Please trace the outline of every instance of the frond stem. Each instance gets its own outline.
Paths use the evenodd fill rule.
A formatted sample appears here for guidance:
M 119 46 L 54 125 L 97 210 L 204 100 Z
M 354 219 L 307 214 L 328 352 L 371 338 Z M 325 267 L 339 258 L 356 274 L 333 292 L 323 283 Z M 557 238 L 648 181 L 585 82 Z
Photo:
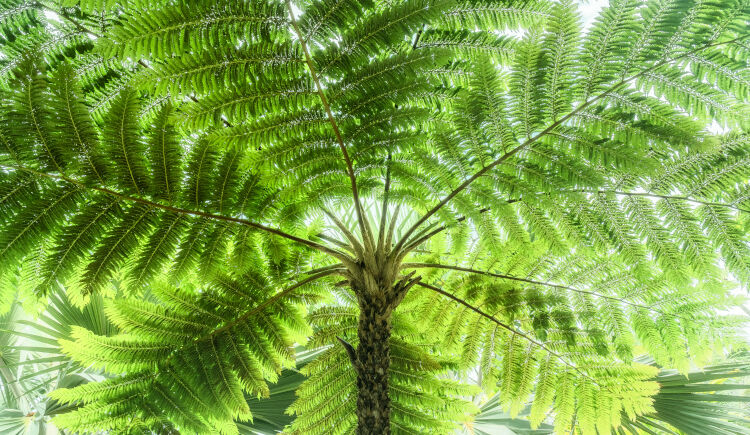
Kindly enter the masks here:
M 498 319 L 474 306 L 464 300 L 453 295 L 435 286 L 421 282 L 417 282 L 416 285 L 426 288 L 442 295 L 466 307 L 493 322 L 502 328 L 528 341 L 554 356 L 564 364 L 576 371 L 597 385 L 599 385 L 597 381 L 582 370 L 577 366 L 566 359 L 561 355 L 554 351 L 544 344 L 526 334 L 511 327 L 499 321 Z
M 614 84 L 598 95 L 582 103 L 566 115 L 554 122 L 537 134 L 520 144 L 477 172 L 452 191 L 442 200 L 426 213 L 405 232 L 395 249 L 401 249 L 407 239 L 413 232 L 457 195 L 483 175 L 501 163 L 513 156 L 562 124 L 585 108 L 600 100 L 621 87 L 660 67 L 698 52 L 716 46 L 728 44 L 750 37 L 749 34 L 727 41 L 709 44 L 688 51 L 680 55 L 658 62 L 652 66 Z
M 198 343 L 212 338 L 230 329 L 241 322 L 284 297 L 300 287 L 315 281 L 321 278 L 332 275 L 340 271 L 334 269 L 318 273 L 290 286 L 261 303 L 251 309 L 235 319 L 214 330 L 209 333 L 195 339 L 188 344 L 182 346 L 175 350 L 180 350 Z M 161 365 L 166 367 L 177 353 L 173 352 Z
M 321 208 L 325 214 L 329 217 L 349 241 L 352 248 L 356 251 L 359 256 L 363 256 L 364 254 L 363 248 L 357 239 L 341 221 L 330 211 L 325 207 L 321 205 Z
M 401 204 L 399 203 L 396 207 L 391 217 L 391 222 L 390 222 L 388 231 L 386 236 L 385 245 L 384 249 L 390 249 L 397 221 L 398 216 L 400 212 Z
M 356 253 L 352 247 L 348 244 L 334 237 L 332 237 L 322 233 L 317 233 L 316 237 L 334 244 L 350 252 L 354 255 L 356 255 Z
M 290 0 L 286 0 L 287 7 L 289 11 L 290 19 L 292 25 L 303 50 L 308 68 L 312 78 L 316 86 L 317 92 L 320 98 L 341 150 L 347 167 L 347 171 L 350 179 L 356 214 L 365 245 L 374 245 L 374 241 L 370 233 L 362 207 L 358 191 L 357 184 L 352 162 L 341 134 L 337 123 L 334 117 L 329 103 L 321 85 L 306 43 L 297 23 Z
M 620 196 L 637 196 L 654 198 L 672 200 L 679 200 L 703 205 L 723 207 L 746 213 L 750 213 L 750 210 L 744 209 L 731 204 L 716 202 L 703 201 L 685 196 L 675 195 L 667 195 L 644 192 L 628 192 L 612 190 L 589 190 L 581 189 L 583 190 L 561 191 L 557 193 L 576 193 L 574 192 L 588 193 L 605 194 L 609 193 Z
M 57 15 L 68 21 L 79 31 L 83 33 L 86 33 L 98 38 L 102 38 L 104 36 L 89 29 L 84 26 L 79 22 L 73 18 L 66 14 L 49 7 L 45 5 L 41 5 L 41 8 Z
M 181 214 L 191 215 L 228 222 L 238 223 L 282 237 L 317 250 L 330 255 L 346 264 L 348 263 L 353 264 L 353 260 L 348 255 L 318 243 L 289 234 L 275 228 L 270 227 L 244 219 L 209 213 L 197 210 L 190 210 L 162 204 L 142 198 L 130 196 L 104 187 L 91 186 L 67 176 L 46 173 L 22 166 L 2 165 L 3 168 L 23 171 L 47 178 L 64 181 L 82 188 L 92 190 L 116 197 L 126 201 L 134 202 L 146 205 L 163 210 Z
M 404 263 L 400 268 L 407 269 L 425 268 L 436 269 L 442 269 L 462 272 L 487 276 L 496 278 L 542 286 L 565 290 L 581 294 L 587 294 L 596 297 L 616 301 L 634 307 L 648 310 L 665 316 L 682 318 L 682 317 L 655 309 L 649 306 L 631 302 L 621 298 L 606 295 L 596 292 L 578 289 L 568 286 L 505 275 L 458 266 L 454 266 L 432 263 Z
M 392 158 L 390 150 L 388 153 L 385 183 L 384 188 L 384 193 L 379 226 L 378 231 L 378 241 L 376 251 L 380 255 L 385 249 L 384 247 L 385 231 L 389 194 L 391 178 L 391 160 Z
M 345 265 L 342 263 L 337 263 L 335 264 L 321 267 L 304 272 L 304 274 L 310 275 L 319 273 L 323 272 L 334 271 L 332 270 L 339 271 L 345 271 Z

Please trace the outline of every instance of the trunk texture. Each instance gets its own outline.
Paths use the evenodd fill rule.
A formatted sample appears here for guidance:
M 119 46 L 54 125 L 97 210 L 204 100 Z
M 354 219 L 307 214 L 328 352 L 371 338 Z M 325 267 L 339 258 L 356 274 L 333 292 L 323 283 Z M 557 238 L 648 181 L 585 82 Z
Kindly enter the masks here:
M 391 433 L 390 426 L 389 372 L 390 358 L 391 310 L 385 301 L 375 296 L 359 294 L 360 314 L 358 330 L 359 345 L 356 351 L 356 362 L 358 397 L 357 401 L 358 435 L 382 435 Z

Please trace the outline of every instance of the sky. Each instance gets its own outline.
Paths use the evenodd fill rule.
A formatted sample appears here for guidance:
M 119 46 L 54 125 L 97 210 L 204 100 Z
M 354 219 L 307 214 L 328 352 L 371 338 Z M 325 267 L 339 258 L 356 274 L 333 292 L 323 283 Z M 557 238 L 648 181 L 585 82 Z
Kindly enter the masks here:
M 581 13 L 584 24 L 586 28 L 591 24 L 598 14 L 603 7 L 608 4 L 607 0 L 584 0 L 579 2 L 579 10 Z

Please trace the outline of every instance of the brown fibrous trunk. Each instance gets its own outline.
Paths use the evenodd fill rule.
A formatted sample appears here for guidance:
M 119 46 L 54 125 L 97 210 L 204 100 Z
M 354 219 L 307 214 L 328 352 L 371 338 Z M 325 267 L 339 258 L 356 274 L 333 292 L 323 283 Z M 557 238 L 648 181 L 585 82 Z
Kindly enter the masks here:
M 358 435 L 376 435 L 390 434 L 390 415 L 391 411 L 389 393 L 390 340 L 391 330 L 391 311 L 386 303 L 381 299 L 360 294 L 360 314 L 358 332 L 359 345 L 356 351 L 356 363 L 358 397 L 357 399 Z

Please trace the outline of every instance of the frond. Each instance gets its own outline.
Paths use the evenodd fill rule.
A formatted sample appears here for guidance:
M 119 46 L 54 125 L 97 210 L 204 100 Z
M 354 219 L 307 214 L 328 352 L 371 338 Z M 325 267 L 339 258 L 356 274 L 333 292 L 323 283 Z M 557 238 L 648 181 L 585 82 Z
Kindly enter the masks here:
M 63 144 L 72 144 L 71 151 L 75 151 L 77 163 L 84 167 L 83 171 L 85 175 L 99 183 L 103 183 L 107 175 L 107 166 L 102 155 L 97 132 L 88 114 L 87 108 L 82 97 L 83 93 L 75 72 L 71 66 L 65 63 L 57 68 L 51 78 L 50 88 L 53 92 L 49 103 L 55 112 L 61 114 L 59 124 L 54 127 L 59 136 L 56 140 Z
M 286 25 L 285 10 L 281 4 L 268 4 L 264 2 L 250 2 L 239 4 L 216 5 L 209 2 L 181 2 L 165 8 L 156 9 L 146 8 L 140 12 L 130 9 L 131 19 L 123 20 L 112 30 L 112 42 L 109 48 L 111 53 L 124 57 L 138 58 L 147 57 L 164 57 L 194 50 L 207 49 L 215 45 L 224 43 L 227 37 L 237 40 L 248 34 L 269 35 L 282 26 Z M 140 20 L 136 17 L 149 16 L 148 20 Z
M 126 192 L 144 193 L 148 191 L 148 179 L 146 146 L 140 134 L 137 117 L 139 112 L 139 101 L 136 92 L 125 88 L 113 102 L 104 121 L 105 128 L 102 133 L 104 139 L 103 145 L 115 165 L 118 185 Z
M 702 219 L 702 224 L 704 229 L 708 234 L 715 241 L 727 263 L 727 267 L 743 282 L 750 280 L 750 256 L 748 252 L 749 248 L 741 232 L 725 208 L 708 205 L 699 207 L 699 214 Z
M 623 61 L 619 59 L 618 53 L 626 52 L 631 41 L 635 38 L 636 32 L 634 16 L 639 1 L 633 0 L 622 0 L 613 2 L 603 10 L 588 33 L 583 45 L 583 52 L 581 58 L 582 68 L 585 73 L 585 78 L 581 85 L 584 99 L 588 99 L 592 94 L 601 89 L 603 84 L 607 83 L 616 78 L 619 71 L 618 65 Z
M 274 82 L 259 80 L 254 83 L 206 96 L 184 108 L 184 119 L 188 126 L 195 128 L 204 128 L 224 119 L 231 124 L 236 124 L 260 117 L 265 113 L 277 111 L 287 111 L 293 113 L 302 108 L 316 107 L 317 97 L 308 80 L 291 80 L 287 82 L 283 82 L 274 77 Z
M 548 17 L 548 4 L 540 1 L 532 1 L 521 3 L 516 3 L 507 1 L 497 2 L 471 1 L 462 1 L 448 11 L 442 19 L 448 26 L 469 29 L 478 28 L 492 30 L 527 28 L 543 23 Z
M 80 329 L 74 329 L 71 341 L 63 341 L 63 350 L 74 359 L 104 369 L 114 376 L 109 380 L 56 391 L 55 399 L 68 403 L 82 401 L 83 406 L 57 419 L 57 423 L 80 430 L 118 429 L 116 416 L 129 414 L 148 419 L 139 401 L 126 401 L 136 392 L 147 400 L 160 405 L 157 416 L 164 416 L 190 430 L 202 431 L 221 427 L 223 432 L 236 433 L 235 419 L 246 420 L 252 416 L 243 392 L 267 392 L 262 367 L 270 364 L 278 371 L 277 360 L 289 365 L 288 351 L 292 338 L 286 328 L 293 327 L 283 314 L 292 308 L 283 297 L 273 305 L 273 312 L 263 305 L 270 289 L 252 287 L 253 279 L 240 281 L 227 277 L 222 280 L 238 285 L 241 292 L 255 295 L 253 302 L 255 309 L 216 302 L 232 296 L 226 292 L 227 287 L 212 287 L 199 294 L 166 286 L 160 287 L 158 304 L 123 299 L 110 305 L 106 313 L 122 332 L 115 337 L 101 337 Z M 191 397 L 188 403 L 182 397 Z M 120 375 L 124 370 L 131 374 Z
M 124 213 L 121 220 L 108 231 L 89 259 L 86 270 L 81 279 L 87 293 L 98 291 L 109 282 L 109 280 L 118 269 L 126 264 L 127 260 L 135 253 L 142 239 L 151 229 L 155 216 L 154 209 L 148 206 L 139 205 L 132 207 Z
M 542 47 L 544 58 L 543 62 L 548 70 L 545 74 L 543 106 L 548 106 L 543 110 L 548 111 L 547 117 L 555 121 L 569 111 L 574 98 L 575 80 L 578 66 L 575 57 L 575 53 L 579 43 L 580 35 L 580 19 L 571 2 L 567 1 L 558 3 L 551 9 L 551 16 L 547 22 L 548 30 L 544 36 L 545 42 Z
M 542 108 L 537 103 L 542 100 L 542 79 L 541 75 L 543 58 L 541 53 L 538 34 L 530 33 L 519 45 L 517 52 L 514 66 L 509 85 L 514 118 L 520 123 L 519 128 L 524 136 L 528 138 L 536 131 L 541 121 Z
M 173 109 L 171 105 L 167 104 L 162 107 L 151 128 L 151 134 L 148 140 L 149 158 L 153 175 L 151 188 L 155 197 L 171 203 L 177 201 L 179 193 L 179 187 L 182 181 L 181 176 L 182 171 L 181 162 L 182 153 L 175 127 L 172 123 Z
M 56 232 L 61 225 L 67 212 L 75 207 L 80 197 L 80 190 L 75 186 L 63 186 L 55 188 L 51 188 L 38 197 L 26 203 L 26 207 L 4 226 L 5 229 L 0 237 L 0 255 L 3 259 L 3 267 L 5 271 L 17 265 L 26 254 L 40 240 Z

